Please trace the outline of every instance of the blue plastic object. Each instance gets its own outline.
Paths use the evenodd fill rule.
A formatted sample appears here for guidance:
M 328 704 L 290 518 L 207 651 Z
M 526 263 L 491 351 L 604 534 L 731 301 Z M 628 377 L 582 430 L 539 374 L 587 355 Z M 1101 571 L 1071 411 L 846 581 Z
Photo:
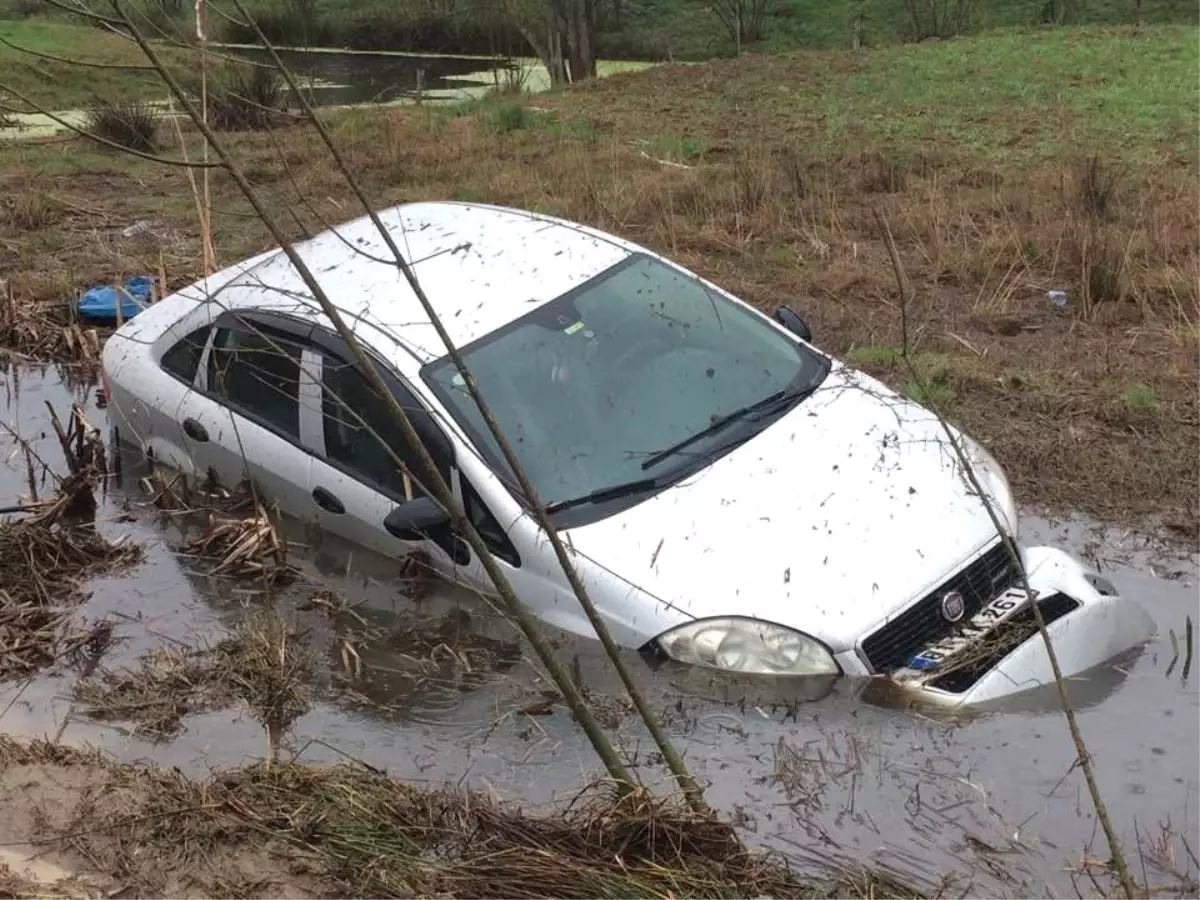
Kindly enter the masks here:
M 151 303 L 153 279 L 149 276 L 140 275 L 128 278 L 121 289 L 113 285 L 95 285 L 88 288 L 78 300 L 78 310 L 81 318 L 94 322 L 116 322 L 119 302 L 121 320 L 127 320 L 135 316 Z

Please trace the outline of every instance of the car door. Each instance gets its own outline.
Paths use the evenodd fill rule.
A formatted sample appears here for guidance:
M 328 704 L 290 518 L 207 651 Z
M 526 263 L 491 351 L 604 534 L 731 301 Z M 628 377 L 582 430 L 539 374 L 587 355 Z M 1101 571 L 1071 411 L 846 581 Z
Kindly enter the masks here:
M 199 474 L 211 472 L 222 486 L 231 487 L 247 476 L 282 513 L 302 517 L 307 510 L 308 474 L 311 458 L 302 445 L 300 397 L 313 395 L 312 375 L 302 366 L 304 348 L 294 335 L 270 328 L 249 318 L 228 314 L 217 320 L 196 391 L 184 400 L 179 412 L 184 437 Z
M 393 536 L 384 526 L 385 519 L 398 505 L 426 495 L 418 481 L 421 466 L 386 404 L 339 340 L 329 334 L 321 344 L 319 370 L 322 416 L 318 447 L 309 471 L 309 502 L 316 521 L 322 528 L 374 551 L 399 558 L 418 548 L 429 553 L 434 564 L 444 571 L 453 565 L 449 552 L 430 541 L 406 541 Z M 453 457 L 449 441 L 403 381 L 387 365 L 377 364 L 377 370 L 423 439 L 447 481 Z

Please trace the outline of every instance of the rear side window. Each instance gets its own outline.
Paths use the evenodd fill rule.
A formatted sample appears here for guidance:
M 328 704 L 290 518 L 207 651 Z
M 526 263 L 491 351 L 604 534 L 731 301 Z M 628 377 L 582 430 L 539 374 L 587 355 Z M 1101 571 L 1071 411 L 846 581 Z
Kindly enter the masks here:
M 250 418 L 263 422 L 298 440 L 299 434 L 299 381 L 302 350 L 297 344 L 273 334 L 252 332 L 239 329 L 218 329 L 209 359 L 208 378 L 209 388 L 225 399 L 228 405 Z
M 191 332 L 167 350 L 161 360 L 161 365 L 164 370 L 188 384 L 194 383 L 195 377 L 204 348 L 211 330 L 207 325 Z

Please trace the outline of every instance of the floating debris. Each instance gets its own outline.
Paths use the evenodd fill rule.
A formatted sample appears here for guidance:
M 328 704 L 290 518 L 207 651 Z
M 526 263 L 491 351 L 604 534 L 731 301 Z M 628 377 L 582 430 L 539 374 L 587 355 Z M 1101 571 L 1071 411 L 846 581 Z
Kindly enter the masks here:
M 23 676 L 52 664 L 66 654 L 80 652 L 101 641 L 102 626 L 71 625 L 72 607 L 87 596 L 80 583 L 86 579 L 134 564 L 142 559 L 142 548 L 124 541 L 109 542 L 92 527 L 56 523 L 51 516 L 61 513 L 70 501 L 55 500 L 47 511 L 35 519 L 0 522 L 0 678 Z
M 83 714 L 97 721 L 132 723 L 135 734 L 153 741 L 167 741 L 181 732 L 185 716 L 226 709 L 242 701 L 265 727 L 274 747 L 278 745 L 279 736 L 310 707 L 309 682 L 313 667 L 312 655 L 274 612 L 266 611 L 250 615 L 238 630 L 209 648 L 189 649 L 178 646 L 162 647 L 140 657 L 138 668 L 103 672 L 77 682 L 74 698 L 86 706 Z
M 240 580 L 258 580 L 270 587 L 285 585 L 299 578 L 299 571 L 288 563 L 285 543 L 280 540 L 273 520 L 258 492 L 248 482 L 242 482 L 232 492 L 210 486 L 203 493 L 204 507 L 187 511 L 207 513 L 208 521 L 202 533 L 181 543 L 177 548 L 179 553 L 213 561 L 208 574 Z M 155 502 L 163 502 L 161 492 Z

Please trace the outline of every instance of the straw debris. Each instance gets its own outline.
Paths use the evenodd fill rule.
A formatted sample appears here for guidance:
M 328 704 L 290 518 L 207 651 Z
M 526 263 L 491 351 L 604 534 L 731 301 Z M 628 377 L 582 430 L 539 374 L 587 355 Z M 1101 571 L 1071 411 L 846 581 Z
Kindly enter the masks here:
M 50 665 L 65 655 L 85 651 L 98 653 L 111 631 L 102 622 L 90 627 L 72 624 L 72 606 L 87 598 L 82 581 L 132 565 L 142 558 L 141 548 L 123 541 L 110 542 L 90 526 L 59 523 L 50 518 L 50 512 L 60 509 L 61 496 L 37 519 L 0 522 L 0 678 L 21 677 Z
M 140 657 L 138 668 L 99 672 L 76 683 L 75 698 L 86 706 L 85 715 L 97 721 L 120 721 L 132 723 L 135 734 L 153 741 L 167 741 L 181 732 L 185 716 L 226 709 L 242 701 L 267 729 L 273 746 L 277 746 L 279 735 L 310 707 L 308 683 L 313 669 L 312 657 L 299 639 L 274 613 L 264 612 L 251 615 L 239 630 L 210 647 L 186 650 L 176 647 L 159 648 Z
M 478 687 L 493 673 L 510 667 L 521 659 L 521 651 L 518 642 L 501 640 L 475 632 L 470 614 L 462 609 L 454 609 L 438 617 L 412 615 L 405 618 L 391 630 L 387 641 L 390 649 L 398 653 L 408 673 L 466 690 Z
M 230 491 L 210 484 L 199 493 L 203 506 L 190 508 L 185 511 L 202 515 L 206 522 L 201 534 L 183 541 L 176 549 L 182 554 L 204 559 L 212 563 L 208 574 L 239 580 L 259 580 L 270 586 L 281 586 L 295 581 L 300 573 L 287 562 L 286 546 L 280 539 L 261 494 L 249 482 L 243 481 Z M 169 509 L 184 501 L 171 484 L 162 487 L 152 501 L 161 508 Z
M 63 853 L 125 886 L 127 896 L 214 896 L 235 867 L 279 884 L 280 896 L 537 898 L 542 897 L 775 897 L 918 896 L 915 892 L 876 877 L 857 875 L 853 881 L 800 874 L 777 858 L 747 850 L 729 824 L 693 814 L 670 800 L 637 793 L 618 803 L 605 787 L 593 787 L 561 814 L 531 816 L 477 794 L 409 785 L 360 764 L 318 768 L 291 763 L 237 769 L 197 782 L 178 772 L 102 763 L 95 754 L 0 738 L 0 759 L 7 764 L 103 767 L 71 815 L 63 815 L 38 835 L 38 846 Z
M 18 301 L 15 290 L 11 283 L 0 283 L 0 346 L 6 349 L 10 356 L 44 361 L 98 364 L 103 343 L 99 328 L 85 327 L 72 320 L 68 303 L 64 300 L 39 301 L 29 302 L 28 298 Z

